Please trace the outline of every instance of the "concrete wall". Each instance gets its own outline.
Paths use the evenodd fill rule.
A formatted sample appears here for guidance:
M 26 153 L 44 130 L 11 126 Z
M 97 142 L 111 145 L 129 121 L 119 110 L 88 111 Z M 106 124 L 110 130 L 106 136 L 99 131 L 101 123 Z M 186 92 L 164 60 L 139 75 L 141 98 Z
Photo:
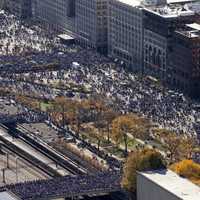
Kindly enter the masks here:
M 181 200 L 181 199 L 163 188 L 156 184 L 151 181 L 140 174 L 137 174 L 137 200 Z

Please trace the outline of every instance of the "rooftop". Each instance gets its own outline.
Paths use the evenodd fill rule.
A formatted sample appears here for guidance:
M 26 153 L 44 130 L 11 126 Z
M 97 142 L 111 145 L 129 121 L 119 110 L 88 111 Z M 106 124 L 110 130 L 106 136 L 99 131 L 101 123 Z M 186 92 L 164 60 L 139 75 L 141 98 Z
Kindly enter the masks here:
M 174 3 L 185 3 L 192 2 L 196 2 L 198 0 L 167 0 L 168 5 L 169 4 Z
M 199 200 L 200 198 L 200 187 L 199 187 L 188 180 L 179 176 L 175 173 L 170 170 L 160 170 L 158 171 L 153 171 L 143 172 L 139 172 L 139 173 L 156 184 L 163 188 L 171 193 L 172 193 L 178 197 L 183 200 Z
M 184 28 L 185 29 L 179 30 L 177 30 L 176 33 L 178 33 L 185 36 L 185 37 L 190 38 L 200 38 L 200 24 L 194 23 L 190 24 L 186 24 Z
M 153 4 L 149 4 L 149 6 L 145 6 L 144 9 L 155 14 L 164 18 L 172 18 L 182 16 L 191 16 L 195 14 L 196 13 L 200 13 L 200 2 L 197 0 L 156 0 L 162 2 L 166 1 L 165 2 L 167 3 Z
M 191 3 L 199 1 L 197 0 L 117 0 L 123 3 L 134 7 L 135 6 L 149 6 L 164 5 L 164 6 L 168 4 L 180 4 Z
M 149 10 L 148 11 L 160 16 L 164 18 L 172 18 L 182 16 L 191 16 L 195 14 L 195 12 L 191 9 L 187 7 L 184 6 L 186 5 L 175 4 L 177 5 L 169 5 L 149 7 L 145 8 L 145 10 Z
M 118 1 L 123 3 L 134 7 L 135 6 L 140 6 L 142 4 L 143 0 L 118 0 Z

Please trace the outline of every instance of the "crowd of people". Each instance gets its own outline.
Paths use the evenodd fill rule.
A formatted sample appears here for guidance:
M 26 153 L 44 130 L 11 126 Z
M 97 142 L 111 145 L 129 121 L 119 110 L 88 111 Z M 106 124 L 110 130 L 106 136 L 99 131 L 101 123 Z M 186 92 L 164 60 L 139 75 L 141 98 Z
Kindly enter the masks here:
M 7 14 L 2 11 L 0 14 L 1 32 L 0 37 L 2 41 L 1 46 L 2 51 L 0 58 L 1 78 L 0 76 L 1 85 L 17 91 L 32 93 L 44 98 L 52 99 L 59 94 L 69 97 L 78 98 L 88 98 L 89 94 L 84 92 L 72 93 L 65 89 L 55 89 L 52 85 L 60 83 L 65 86 L 74 85 L 78 87 L 83 88 L 93 94 L 95 93 L 112 100 L 119 110 L 124 113 L 129 112 L 139 113 L 151 119 L 156 124 L 162 128 L 167 128 L 179 133 L 183 132 L 192 135 L 197 134 L 197 129 L 200 119 L 200 106 L 190 99 L 177 92 L 166 89 L 154 82 L 140 77 L 124 70 L 121 65 L 101 55 L 90 49 L 84 49 L 77 45 L 71 45 L 67 46 L 62 44 L 54 37 L 49 35 L 41 29 L 35 26 L 27 28 L 13 16 Z M 9 48 L 9 52 L 5 49 L 8 47 L 18 46 L 29 55 L 14 52 L 13 48 Z M 10 43 L 11 41 L 13 45 L 6 45 Z M 23 46 L 23 43 L 30 46 Z M 20 44 L 17 43 L 20 39 Z
M 47 33 L 37 26 L 31 27 L 31 29 L 28 27 L 22 24 L 14 15 L 10 15 L 3 11 L 0 11 L 0 55 L 23 55 L 21 54 L 37 51 L 42 51 L 49 52 L 51 49 L 52 43 L 55 42 L 53 37 L 52 39 L 51 37 L 51 33 L 48 33 L 48 37 L 47 38 Z
M 27 123 L 42 122 L 47 119 L 48 119 L 48 116 L 43 112 L 36 112 L 24 106 L 17 104 L 14 108 L 16 108 L 16 112 L 12 113 L 5 109 L 6 108 L 1 107 L 0 110 L 0 123 L 14 123 L 16 122 L 21 123 Z M 6 104 L 7 108 L 12 109 L 13 109 L 13 105 L 12 104 L 9 100 L 6 100 Z
M 151 119 L 153 123 L 161 128 L 166 128 L 179 133 L 186 133 L 190 135 L 200 134 L 200 103 L 186 97 L 181 93 L 164 88 L 161 84 L 149 77 L 141 77 L 125 70 L 117 60 L 112 60 L 97 53 L 91 49 L 83 48 L 77 45 L 68 45 L 61 44 L 54 34 L 48 33 L 37 26 L 27 26 L 21 22 L 12 15 L 8 15 L 4 11 L 0 11 L 0 87 L 12 92 L 36 97 L 51 100 L 60 95 L 76 99 L 90 98 L 91 95 L 98 95 L 109 100 L 114 108 L 122 113 L 133 112 Z M 73 177 L 68 176 L 51 180 L 44 180 L 10 185 L 0 190 L 8 189 L 17 195 L 26 200 L 51 196 L 70 194 L 86 193 L 90 191 L 118 188 L 120 188 L 119 181 L 121 176 L 112 170 L 111 174 L 103 173 Z M 46 113 L 32 111 L 25 107 L 21 106 L 20 111 L 14 116 L 6 115 L 0 113 L 0 124 L 4 120 L 14 120 L 26 122 L 40 122 L 46 119 L 50 120 Z M 90 144 L 82 141 L 87 148 L 95 154 L 103 158 L 111 166 L 120 168 L 121 164 L 116 160 Z M 80 89 L 74 92 L 74 87 Z
M 44 199 L 52 197 L 74 197 L 85 194 L 86 195 L 90 193 L 96 194 L 95 193 L 99 194 L 106 191 L 121 191 L 120 183 L 121 177 L 119 173 L 115 172 L 100 172 L 91 175 L 69 176 L 61 177 L 48 180 L 41 180 L 21 183 L 13 184 L 0 188 L 0 191 L 9 190 L 19 197 L 23 200 L 27 200 Z
M 25 90 L 28 95 L 33 94 L 41 98 L 52 99 L 61 94 L 67 97 L 78 98 L 88 98 L 92 94 L 96 94 L 103 95 L 106 99 L 111 99 L 118 109 L 122 112 L 132 112 L 142 114 L 150 119 L 162 128 L 167 128 L 180 133 L 184 132 L 191 135 L 196 134 L 196 128 L 200 119 L 200 106 L 195 102 L 179 93 L 165 89 L 153 83 L 148 79 L 143 79 L 133 74 L 126 72 L 118 67 L 114 68 L 111 64 L 99 64 L 91 66 L 87 66 L 81 65 L 75 68 L 72 65 L 66 69 L 57 71 L 51 71 L 32 73 L 28 73 L 17 75 L 18 74 L 13 74 L 0 80 L 2 86 L 7 87 L 11 89 L 23 93 Z M 85 91 L 73 92 L 67 89 L 59 89 L 51 86 L 55 83 L 62 82 L 63 85 L 71 84 L 81 88 L 86 88 L 87 92 L 86 94 Z M 20 76 L 21 81 L 18 81 Z

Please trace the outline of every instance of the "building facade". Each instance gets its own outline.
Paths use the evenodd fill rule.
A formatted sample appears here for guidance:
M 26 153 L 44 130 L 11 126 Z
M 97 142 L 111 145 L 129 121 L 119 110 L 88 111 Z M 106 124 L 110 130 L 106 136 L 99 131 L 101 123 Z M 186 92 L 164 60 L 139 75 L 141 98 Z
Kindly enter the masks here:
M 95 48 L 101 52 L 106 54 L 107 48 L 107 39 L 108 17 L 108 0 L 76 0 L 75 4 L 76 10 L 76 35 L 77 39 L 81 44 Z
M 58 31 L 70 33 L 71 35 L 75 37 L 77 41 L 83 45 L 87 46 L 92 47 L 103 52 L 107 50 L 107 4 L 108 0 L 41 0 L 33 0 L 33 14 L 37 20 L 39 20 L 43 23 L 50 26 Z
M 152 7 L 144 9 L 144 46 L 144 61 L 143 59 L 144 67 L 144 74 L 150 75 L 160 79 L 162 81 L 167 82 L 168 76 L 169 56 L 172 50 L 173 46 L 173 34 L 176 29 L 184 26 L 185 24 L 195 22 L 195 13 L 189 9 L 187 10 L 183 9 L 185 5 L 181 5 L 175 4 L 177 5 L 166 5 L 158 7 Z
M 5 5 L 3 5 L 5 9 L 10 10 L 8 11 L 15 15 L 23 19 L 27 19 L 31 18 L 32 14 L 32 0 L 6 0 L 2 3 Z
M 169 58 L 169 69 L 168 74 L 169 78 L 168 80 L 170 85 L 183 91 L 191 96 L 196 98 L 200 98 L 200 24 L 192 23 L 194 24 L 189 24 L 185 25 L 185 27 L 179 30 L 178 30 L 174 33 L 173 48 Z
M 124 62 L 127 67 L 131 70 L 137 72 L 141 71 L 143 58 L 143 13 L 141 5 L 141 2 L 132 1 L 128 1 L 120 0 L 109 0 L 109 11 L 108 34 L 108 55 L 113 58 L 116 58 Z
M 34 18 L 44 24 L 49 26 L 54 29 L 58 31 L 73 33 L 75 30 L 75 1 L 73 0 L 31 0 L 33 1 L 33 5 L 32 10 Z

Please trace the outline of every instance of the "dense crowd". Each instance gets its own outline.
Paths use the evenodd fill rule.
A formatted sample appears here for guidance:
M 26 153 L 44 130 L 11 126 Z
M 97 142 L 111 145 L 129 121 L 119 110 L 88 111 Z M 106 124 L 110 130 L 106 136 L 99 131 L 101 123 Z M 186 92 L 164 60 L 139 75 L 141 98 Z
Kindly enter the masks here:
M 26 26 L 23 25 L 15 16 L 11 15 L 9 15 L 3 11 L 0 11 L 0 55 L 19 55 L 32 51 L 30 52 L 38 51 L 38 50 L 47 52 L 51 50 L 52 43 L 53 41 L 54 43 L 53 38 L 50 37 L 51 33 L 48 33 L 48 37 L 47 38 L 47 33 L 43 31 L 43 30 L 36 26 L 30 29 Z
M 18 105 L 18 109 L 16 113 L 12 114 L 8 112 L 6 114 L 5 112 L 1 107 L 0 112 L 0 123 L 16 123 L 14 122 L 23 123 L 27 123 L 42 122 L 47 119 L 48 119 L 48 116 L 43 112 L 36 112 L 25 107 L 21 105 Z
M 69 176 L 58 178 L 47 180 L 41 180 L 15 184 L 10 185 L 0 188 L 1 191 L 5 190 L 9 190 L 18 196 L 23 200 L 41 199 L 43 198 L 45 199 L 49 197 L 60 197 L 64 196 L 68 197 L 73 196 L 77 196 L 80 194 L 84 194 L 86 195 L 91 192 L 95 194 L 96 191 L 98 194 L 105 191 L 119 191 L 121 187 L 120 186 L 120 180 L 121 178 L 119 173 L 113 172 L 102 172 L 97 174 L 89 175 L 74 176 Z
M 196 128 L 200 119 L 200 106 L 190 99 L 186 98 L 180 93 L 164 89 L 157 83 L 149 79 L 143 79 L 129 72 L 126 72 L 119 63 L 113 61 L 89 49 L 84 49 L 76 45 L 68 46 L 59 43 L 57 39 L 50 40 L 51 37 L 47 35 L 42 31 L 35 31 L 33 26 L 34 37 L 30 34 L 23 36 L 25 43 L 29 43 L 31 50 L 27 47 L 23 47 L 30 55 L 19 55 L 15 52 L 13 56 L 13 51 L 9 51 L 9 55 L 3 55 L 0 57 L 1 71 L 5 71 L 1 76 L 1 84 L 6 87 L 11 88 L 17 91 L 22 91 L 34 94 L 43 97 L 51 99 L 60 94 L 70 97 L 77 98 L 88 98 L 89 94 L 83 93 L 76 93 L 70 92 L 66 89 L 55 89 L 52 85 L 59 83 L 63 85 L 74 85 L 83 88 L 93 94 L 98 94 L 108 99 L 112 100 L 113 104 L 123 113 L 132 112 L 141 114 L 151 119 L 156 124 L 161 127 L 168 128 L 179 133 L 183 132 L 191 135 L 196 134 Z M 1 12 L 0 17 L 3 25 L 1 39 L 7 41 L 7 37 L 12 38 L 13 43 L 17 45 L 18 37 L 14 33 L 22 34 L 26 34 L 26 31 L 22 31 L 21 27 L 26 28 L 18 21 L 14 17 Z M 44 48 L 35 49 L 35 42 L 29 42 L 38 37 L 37 42 L 41 41 L 51 41 L 51 46 L 47 43 L 43 43 Z M 2 52 L 5 52 L 6 44 L 2 43 Z M 50 65 L 55 66 L 50 70 L 46 70 Z M 42 69 L 35 72 L 32 68 Z M 8 20 L 10 25 L 6 26 Z M 20 75 L 15 73 L 20 71 Z M 27 29 L 32 30 L 32 28 Z
M 74 85 L 81 87 L 86 87 L 87 90 L 94 94 L 94 93 L 104 95 L 105 98 L 112 100 L 118 109 L 122 112 L 132 112 L 142 114 L 150 119 L 161 127 L 170 129 L 179 133 L 183 132 L 191 135 L 196 134 L 196 127 L 200 119 L 200 106 L 190 99 L 186 98 L 180 93 L 164 89 L 152 83 L 147 79 L 142 79 L 132 74 L 126 72 L 118 68 L 113 68 L 113 66 L 109 64 L 105 65 L 87 66 L 80 66 L 79 68 L 75 68 L 72 66 L 64 70 L 49 72 L 27 73 L 19 77 L 24 81 L 15 81 L 18 79 L 16 74 L 14 74 L 8 78 L 1 79 L 1 85 L 16 91 L 21 92 L 25 91 L 29 94 L 33 94 L 41 98 L 52 99 L 61 94 L 68 97 L 77 98 L 88 98 L 91 93 L 77 92 L 72 92 L 66 89 L 51 88 L 48 83 L 62 81 L 64 86 L 71 82 Z M 29 83 L 31 79 L 33 83 Z

